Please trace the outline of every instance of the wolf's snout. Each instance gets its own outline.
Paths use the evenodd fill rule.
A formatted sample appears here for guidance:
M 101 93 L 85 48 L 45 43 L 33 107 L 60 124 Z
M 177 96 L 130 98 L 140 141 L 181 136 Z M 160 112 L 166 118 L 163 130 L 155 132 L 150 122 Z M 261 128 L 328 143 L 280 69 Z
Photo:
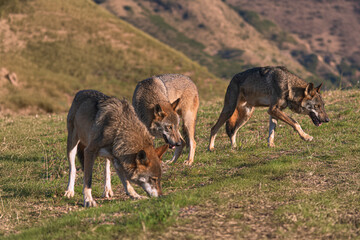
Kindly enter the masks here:
M 329 122 L 330 120 L 327 116 L 325 119 L 325 122 Z
M 178 142 L 174 145 L 177 146 L 181 146 L 181 142 Z

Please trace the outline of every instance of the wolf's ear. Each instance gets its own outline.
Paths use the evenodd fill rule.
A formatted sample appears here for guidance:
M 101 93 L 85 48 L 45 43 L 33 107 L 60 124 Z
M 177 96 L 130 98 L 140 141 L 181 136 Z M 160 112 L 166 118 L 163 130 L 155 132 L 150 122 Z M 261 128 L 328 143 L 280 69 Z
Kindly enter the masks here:
M 314 91 L 314 87 L 313 83 L 309 83 L 306 87 L 304 93 L 305 96 L 309 96 L 307 95 L 313 96 L 314 94 L 313 89 Z
M 180 102 L 180 98 L 177 99 L 177 100 L 172 103 L 171 104 L 172 107 L 174 111 L 176 111 L 179 103 Z
M 165 117 L 166 115 L 167 114 L 163 111 L 161 106 L 159 105 L 161 104 L 156 104 L 154 108 L 154 114 L 156 117 L 160 117 L 161 119 Z
M 147 157 L 146 152 L 144 150 L 140 150 L 137 154 L 137 158 L 136 160 L 138 164 L 144 165 L 148 165 L 149 161 Z
M 315 88 L 315 89 L 319 94 L 320 92 L 320 90 L 323 84 L 322 82 L 318 87 Z
M 164 145 L 159 147 L 155 149 L 155 151 L 160 160 L 162 159 L 162 157 L 167 150 L 169 146 L 170 145 L 166 144 Z

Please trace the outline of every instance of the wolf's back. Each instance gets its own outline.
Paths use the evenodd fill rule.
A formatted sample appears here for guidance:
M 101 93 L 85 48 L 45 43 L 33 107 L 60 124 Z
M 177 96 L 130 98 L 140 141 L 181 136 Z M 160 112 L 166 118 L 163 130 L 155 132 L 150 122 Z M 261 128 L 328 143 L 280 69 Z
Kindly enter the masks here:
M 67 118 L 68 123 L 74 120 L 74 117 L 78 109 L 81 105 L 84 102 L 89 100 L 95 103 L 96 106 L 100 103 L 105 101 L 110 98 L 110 97 L 98 91 L 94 90 L 80 90 L 75 96 L 69 111 Z

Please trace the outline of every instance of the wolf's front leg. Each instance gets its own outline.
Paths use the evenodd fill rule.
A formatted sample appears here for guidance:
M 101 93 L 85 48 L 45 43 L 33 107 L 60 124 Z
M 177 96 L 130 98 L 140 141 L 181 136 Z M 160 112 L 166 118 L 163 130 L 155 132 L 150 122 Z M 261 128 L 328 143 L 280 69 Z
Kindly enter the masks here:
M 297 122 L 295 128 L 296 130 L 299 134 L 302 139 L 306 141 L 312 141 L 313 139 L 313 137 L 303 131 L 301 127 Z
M 269 126 L 269 134 L 268 143 L 269 147 L 275 147 L 274 140 L 275 133 L 275 129 L 277 124 L 277 119 L 276 119 L 271 116 L 270 115 Z
M 129 181 L 127 179 L 126 181 L 126 186 L 127 186 L 125 190 L 126 190 L 126 194 L 132 198 L 133 199 L 143 199 L 147 198 L 146 196 L 142 196 L 137 193 L 131 185 Z
M 147 198 L 138 194 L 131 185 L 129 181 L 127 179 L 124 172 L 123 171 L 119 166 L 115 166 L 116 171 L 124 187 L 126 194 L 132 198 L 133 199 L 138 199 Z M 115 159 L 114 161 L 116 161 Z
M 104 186 L 104 191 L 102 195 L 102 197 L 107 198 L 109 198 L 113 196 L 114 194 L 112 190 L 111 183 L 111 177 L 110 164 L 110 160 L 108 159 L 106 159 L 105 162 L 104 179 L 105 177 Z
M 283 121 L 293 127 L 298 133 L 302 139 L 308 141 L 312 141 L 313 139 L 313 137 L 304 132 L 298 122 L 288 116 L 275 105 L 272 106 L 271 105 L 268 111 L 269 115 L 274 118 L 279 119 Z

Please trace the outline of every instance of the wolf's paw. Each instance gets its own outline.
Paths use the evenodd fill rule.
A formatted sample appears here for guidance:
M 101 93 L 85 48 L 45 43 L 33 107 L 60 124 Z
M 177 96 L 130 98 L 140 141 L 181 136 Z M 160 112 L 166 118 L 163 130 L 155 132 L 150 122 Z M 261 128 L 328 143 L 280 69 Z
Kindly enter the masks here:
M 134 191 L 135 192 L 126 193 L 128 196 L 134 200 L 136 200 L 145 199 L 149 197 L 139 195 L 139 194 Z
M 236 150 L 237 149 L 237 145 L 236 140 L 232 138 L 231 141 L 231 148 L 232 150 Z
M 144 196 L 139 195 L 138 198 L 135 199 L 139 200 L 144 199 L 148 199 L 150 197 Z
M 170 164 L 175 163 L 175 162 L 171 160 L 167 160 L 166 162 L 165 160 L 165 164 L 169 165 Z
M 148 197 L 147 196 L 143 196 L 136 194 L 138 195 L 128 195 L 134 200 L 148 199 Z
M 93 200 L 85 200 L 84 203 L 84 207 L 96 207 L 97 205 L 95 201 Z
M 213 150 L 214 152 L 214 147 L 213 146 L 209 146 L 208 149 L 208 151 L 212 152 Z
M 184 163 L 184 165 L 191 166 L 193 163 L 193 161 L 186 160 Z
M 113 189 L 108 189 L 104 190 L 104 191 L 102 195 L 103 198 L 109 198 L 114 196 L 114 194 L 112 190 Z
M 65 191 L 65 192 L 64 196 L 68 198 L 70 198 L 74 197 L 74 190 L 69 190 Z
M 275 147 L 274 138 L 268 138 L 268 146 L 271 147 Z
M 302 135 L 302 139 L 306 141 L 312 141 L 313 139 L 313 137 L 307 134 L 303 136 Z

